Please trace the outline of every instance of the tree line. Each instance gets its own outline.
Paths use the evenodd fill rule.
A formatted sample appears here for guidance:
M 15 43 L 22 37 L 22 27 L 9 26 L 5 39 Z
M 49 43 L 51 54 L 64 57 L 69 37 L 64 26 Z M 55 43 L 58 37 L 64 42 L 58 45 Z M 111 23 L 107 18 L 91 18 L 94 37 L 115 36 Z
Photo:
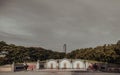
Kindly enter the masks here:
M 64 52 L 58 52 L 50 50 L 45 49 L 40 47 L 31 47 L 17 46 L 13 44 L 7 44 L 6 42 L 2 41 L 0 43 L 0 53 L 4 52 L 8 52 L 7 53 L 5 57 L 0 57 L 0 62 L 1 66 L 3 64 L 10 64 L 14 61 L 15 62 L 25 62 L 23 61 L 33 62 L 39 60 L 43 61 L 47 59 L 60 59 L 64 58 L 65 54 Z
M 120 62 L 120 41 L 119 41 L 115 44 L 110 44 L 106 45 L 106 44 L 102 46 L 98 46 L 94 48 L 83 48 L 74 50 L 71 52 L 65 55 L 65 53 L 63 52 L 58 52 L 50 50 L 45 49 L 40 47 L 31 47 L 17 46 L 13 44 L 7 44 L 6 42 L 2 41 L 0 41 L 0 52 L 1 54 L 6 52 L 6 56 L 4 57 L 0 57 L 0 65 L 6 64 L 10 64 L 14 61 L 15 62 L 25 62 L 23 61 L 33 62 L 39 60 L 43 61 L 49 59 L 60 59 L 65 58 L 74 59 L 78 59 L 93 60 L 105 62 L 110 63 L 114 63 L 119 64 Z
M 92 60 L 99 61 L 103 62 L 110 63 L 120 64 L 120 41 L 119 41 L 115 44 L 110 44 L 106 45 L 106 44 L 102 46 L 98 46 L 94 48 L 90 48 L 78 49 L 74 50 L 71 52 L 67 54 L 68 59 L 69 58 L 76 59 L 81 59 Z

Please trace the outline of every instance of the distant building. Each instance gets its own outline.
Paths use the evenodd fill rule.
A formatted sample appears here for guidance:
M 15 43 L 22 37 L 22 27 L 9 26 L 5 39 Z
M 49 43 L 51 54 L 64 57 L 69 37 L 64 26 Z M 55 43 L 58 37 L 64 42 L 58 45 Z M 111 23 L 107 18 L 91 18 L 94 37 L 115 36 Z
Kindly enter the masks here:
M 5 57 L 8 53 L 8 51 L 1 51 L 0 53 L 0 57 Z
M 5 54 L 0 53 L 0 57 L 5 57 L 7 55 Z

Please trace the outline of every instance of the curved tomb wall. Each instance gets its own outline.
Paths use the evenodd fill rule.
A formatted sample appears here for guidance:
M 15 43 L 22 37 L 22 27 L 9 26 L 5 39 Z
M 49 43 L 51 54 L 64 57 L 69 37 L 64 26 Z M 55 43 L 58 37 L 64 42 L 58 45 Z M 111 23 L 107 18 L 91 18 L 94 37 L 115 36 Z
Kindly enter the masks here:
M 68 60 L 61 60 L 63 61 L 59 62 L 59 68 L 62 69 L 71 69 L 72 67 L 72 63 Z
M 78 61 L 74 61 L 73 64 L 73 69 L 84 69 L 85 67 L 85 63 L 83 61 L 77 60 Z
M 57 69 L 58 68 L 58 64 L 57 61 L 53 60 L 51 60 L 46 63 L 46 68 L 49 69 Z

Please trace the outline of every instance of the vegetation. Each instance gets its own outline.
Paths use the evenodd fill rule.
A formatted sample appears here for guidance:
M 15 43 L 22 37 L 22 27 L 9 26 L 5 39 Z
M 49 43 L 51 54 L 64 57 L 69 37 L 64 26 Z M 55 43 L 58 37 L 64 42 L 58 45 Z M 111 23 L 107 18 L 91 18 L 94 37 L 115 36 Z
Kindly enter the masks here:
M 78 49 L 74 50 L 66 55 L 64 54 L 66 53 L 61 52 L 57 52 L 50 50 L 45 49 L 40 47 L 31 47 L 17 46 L 13 44 L 7 44 L 6 42 L 2 41 L 0 41 L 0 53 L 4 53 L 7 55 L 4 57 L 0 57 L 0 65 L 6 64 L 10 64 L 14 61 L 15 62 L 33 61 L 41 60 L 54 59 L 61 59 L 65 57 L 69 58 L 70 59 L 80 59 L 93 60 L 105 62 L 112 63 L 118 63 L 116 64 L 120 63 L 120 41 L 117 42 L 117 44 L 110 44 L 102 46 L 98 46 L 94 48 L 90 48 Z
M 0 53 L 4 52 L 2 51 L 7 52 L 6 56 L 4 57 L 0 57 L 0 63 L 1 65 L 6 64 L 11 64 L 14 60 L 14 62 L 18 62 L 31 61 L 29 62 L 34 61 L 40 60 L 53 59 L 60 59 L 64 58 L 65 53 L 61 52 L 57 52 L 50 50 L 45 49 L 40 47 L 31 47 L 17 46 L 13 44 L 8 45 L 8 44 L 5 43 L 7 42 L 1 41 L 0 44 Z
M 103 46 L 98 46 L 94 48 L 89 48 L 81 49 L 77 49 L 67 54 L 67 56 L 68 58 L 79 59 L 93 60 L 105 62 L 110 63 L 116 63 L 116 64 L 120 63 L 120 42 L 119 40 L 117 44 L 110 44 L 106 45 L 106 44 Z

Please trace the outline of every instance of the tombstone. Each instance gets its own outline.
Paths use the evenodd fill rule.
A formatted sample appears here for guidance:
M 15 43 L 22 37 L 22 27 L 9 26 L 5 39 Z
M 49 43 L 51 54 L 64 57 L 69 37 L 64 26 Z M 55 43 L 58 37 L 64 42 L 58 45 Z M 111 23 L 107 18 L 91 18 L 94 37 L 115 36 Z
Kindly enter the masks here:
M 36 64 L 36 69 L 39 70 L 40 68 L 40 61 L 38 60 Z
M 14 72 L 15 70 L 15 63 L 13 62 L 12 64 L 11 71 Z
M 66 63 L 64 63 L 64 69 L 66 69 Z
M 81 64 L 77 63 L 77 69 L 80 69 L 80 65 Z
M 51 69 L 53 69 L 53 63 L 51 63 Z

